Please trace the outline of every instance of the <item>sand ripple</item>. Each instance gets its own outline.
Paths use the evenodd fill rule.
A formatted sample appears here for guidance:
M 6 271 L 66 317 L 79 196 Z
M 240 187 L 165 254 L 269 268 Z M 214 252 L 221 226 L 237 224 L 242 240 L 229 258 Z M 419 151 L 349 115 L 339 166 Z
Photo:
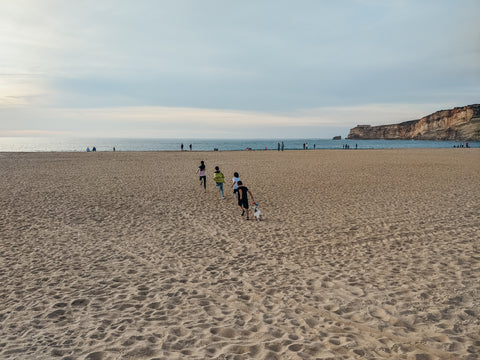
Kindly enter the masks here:
M 395 358 L 404 359 L 477 359 L 480 352 L 480 281 L 479 216 L 480 152 L 445 149 L 425 150 L 196 153 L 8 154 L 0 158 L 0 359 L 19 359 L 320 359 Z M 212 186 L 203 194 L 193 173 L 202 158 L 210 169 L 219 164 L 227 175 L 238 170 L 265 212 L 265 222 L 246 222 L 240 215 L 230 192 L 223 202 Z

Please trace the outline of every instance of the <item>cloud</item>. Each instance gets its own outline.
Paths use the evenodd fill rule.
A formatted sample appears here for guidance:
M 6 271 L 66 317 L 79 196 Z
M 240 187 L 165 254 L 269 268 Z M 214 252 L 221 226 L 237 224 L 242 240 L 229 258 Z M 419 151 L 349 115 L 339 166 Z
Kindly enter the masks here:
M 265 112 L 234 110 L 222 110 L 195 108 L 165 107 L 123 107 L 101 108 L 40 108 L 33 110 L 29 108 L 0 108 L 0 115 L 4 120 L 0 126 L 0 136 L 10 136 L 16 134 L 78 136 L 125 137 L 140 137 L 211 138 L 246 138 L 251 137 L 274 138 L 329 138 L 335 135 L 346 135 L 349 129 L 359 124 L 380 125 L 418 119 L 441 108 L 440 104 L 425 104 L 413 106 L 409 104 L 370 104 L 370 105 L 338 107 L 328 107 L 285 112 Z
M 444 108 L 477 103 L 480 90 L 480 25 L 477 20 L 480 1 L 464 0 L 461 7 L 454 1 L 375 0 L 299 1 L 294 4 L 290 1 L 227 2 L 218 0 L 152 1 L 83 1 L 79 2 L 19 0 L 0 2 L 0 90 L 1 128 L 5 132 L 15 128 L 51 131 L 62 129 L 77 134 L 144 136 L 180 136 L 182 132 L 197 136 L 250 136 L 249 127 L 266 136 L 270 134 L 302 136 L 309 133 L 329 134 L 359 123 L 377 124 L 407 120 Z
M 65 137 L 72 137 L 76 134 L 66 131 L 61 131 L 39 130 L 33 130 L 27 129 L 25 130 L 0 130 L 0 136 L 9 137 L 56 137 L 60 136 Z

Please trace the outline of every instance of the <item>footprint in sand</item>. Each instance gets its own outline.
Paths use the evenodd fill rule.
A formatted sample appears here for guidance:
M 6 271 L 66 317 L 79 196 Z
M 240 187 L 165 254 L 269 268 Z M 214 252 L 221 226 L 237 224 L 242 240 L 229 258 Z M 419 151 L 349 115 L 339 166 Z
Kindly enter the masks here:
M 378 318 L 386 322 L 388 322 L 390 319 L 391 318 L 384 309 L 378 308 L 376 308 L 371 311 L 370 310 L 370 315 L 371 315 L 376 318 Z
M 71 304 L 71 306 L 76 307 L 83 307 L 89 304 L 89 300 L 85 299 L 75 299 Z
M 215 335 L 230 339 L 235 338 L 236 334 L 236 332 L 234 329 L 230 328 L 213 328 L 209 331 L 214 335 Z

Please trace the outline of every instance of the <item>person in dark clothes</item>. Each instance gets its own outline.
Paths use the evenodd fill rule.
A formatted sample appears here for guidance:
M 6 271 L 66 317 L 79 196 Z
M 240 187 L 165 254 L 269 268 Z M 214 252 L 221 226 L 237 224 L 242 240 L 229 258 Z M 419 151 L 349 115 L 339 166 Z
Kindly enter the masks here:
M 238 181 L 238 205 L 242 208 L 242 212 L 241 216 L 242 216 L 246 213 L 246 220 L 249 220 L 249 204 L 248 195 L 249 193 L 253 201 L 255 200 L 254 199 L 253 195 L 249 189 L 245 186 L 243 185 L 242 181 Z

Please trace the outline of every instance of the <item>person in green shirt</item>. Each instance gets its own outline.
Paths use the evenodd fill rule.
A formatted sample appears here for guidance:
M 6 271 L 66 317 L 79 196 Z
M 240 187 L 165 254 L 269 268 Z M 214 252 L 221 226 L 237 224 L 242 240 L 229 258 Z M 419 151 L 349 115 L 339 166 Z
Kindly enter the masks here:
M 216 184 L 216 187 L 219 188 L 220 191 L 222 196 L 222 199 L 225 199 L 224 194 L 223 185 L 225 180 L 224 179 L 224 174 L 220 171 L 218 166 L 216 166 L 215 169 L 214 176 L 214 180 Z

